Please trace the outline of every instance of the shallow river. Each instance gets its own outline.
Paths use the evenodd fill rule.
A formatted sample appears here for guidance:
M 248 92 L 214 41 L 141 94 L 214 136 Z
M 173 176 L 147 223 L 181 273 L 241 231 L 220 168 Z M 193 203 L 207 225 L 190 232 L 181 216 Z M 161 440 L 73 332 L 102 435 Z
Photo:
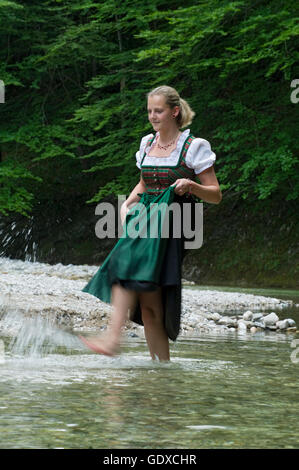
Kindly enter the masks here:
M 215 448 L 298 448 L 299 430 L 298 376 L 299 363 L 290 358 L 295 352 L 292 342 L 299 335 L 277 334 L 271 332 L 244 336 L 231 333 L 224 335 L 183 338 L 171 344 L 171 363 L 159 363 L 150 359 L 145 342 L 138 337 L 124 342 L 122 355 L 114 358 L 109 358 L 90 353 L 79 346 L 69 333 L 63 333 L 68 339 L 68 348 L 60 346 L 50 351 L 40 349 L 37 354 L 27 353 L 17 354 L 15 348 L 10 348 L 9 341 L 5 339 L 5 356 L 0 359 L 0 448 L 110 448 L 188 449 Z

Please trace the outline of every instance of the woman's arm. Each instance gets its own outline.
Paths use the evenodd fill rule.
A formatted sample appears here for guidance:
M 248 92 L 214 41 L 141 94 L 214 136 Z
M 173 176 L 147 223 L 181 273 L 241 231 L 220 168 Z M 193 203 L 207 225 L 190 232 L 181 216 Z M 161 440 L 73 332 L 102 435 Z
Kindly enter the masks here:
M 142 176 L 140 176 L 140 180 L 139 182 L 134 188 L 125 202 L 127 206 L 131 206 L 129 205 L 139 202 L 140 198 L 141 197 L 136 194 L 141 193 L 142 193 L 146 191 L 146 186 Z
M 123 203 L 120 211 L 122 224 L 124 222 L 126 214 L 135 203 L 139 202 L 140 198 L 140 196 L 138 196 L 138 193 L 142 193 L 146 191 L 146 186 L 142 176 L 140 176 L 140 180 L 138 184 L 136 185 L 132 191 L 129 196 Z
M 207 202 L 212 203 L 219 204 L 222 199 L 222 194 L 213 166 L 210 167 L 199 174 L 196 178 L 200 180 L 201 185 L 195 181 L 190 181 L 190 192 L 196 196 Z
M 190 191 L 194 195 L 206 202 L 210 203 L 219 204 L 222 199 L 222 195 L 213 165 L 196 176 L 196 178 L 200 180 L 200 183 L 190 180 L 184 178 L 176 180 L 175 185 L 176 185 L 175 192 L 180 195 L 182 195 L 186 192 Z

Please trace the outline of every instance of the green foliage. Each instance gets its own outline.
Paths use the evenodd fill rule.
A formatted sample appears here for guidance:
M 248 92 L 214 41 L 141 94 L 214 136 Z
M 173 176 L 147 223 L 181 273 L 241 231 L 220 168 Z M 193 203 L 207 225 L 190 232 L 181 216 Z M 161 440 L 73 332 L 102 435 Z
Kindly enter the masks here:
M 56 202 L 59 190 L 61 199 L 73 193 L 84 195 L 88 203 L 97 202 L 109 194 L 129 194 L 139 179 L 135 156 L 142 136 L 152 130 L 147 120 L 145 95 L 150 89 L 165 83 L 175 87 L 197 112 L 192 127 L 193 134 L 208 139 L 217 155 L 216 170 L 223 192 L 253 202 L 267 200 L 274 196 L 282 201 L 296 201 L 299 191 L 296 172 L 298 168 L 297 105 L 290 101 L 290 81 L 298 76 L 298 21 L 295 1 L 284 2 L 279 0 L 253 2 L 222 0 L 187 0 L 183 3 L 175 0 L 134 0 L 95 2 L 88 0 L 0 1 L 0 79 L 5 82 L 6 102 L 1 105 L 0 139 L 1 184 L 0 209 L 5 215 L 9 211 L 27 213 L 42 197 Z
M 25 168 L 20 165 L 12 164 L 9 162 L 4 164 L 0 164 L 0 211 L 3 215 L 7 215 L 11 212 L 18 212 L 26 216 L 28 216 L 32 206 L 31 202 L 34 196 L 22 186 L 22 180 L 27 179 L 41 181 L 41 178 L 35 176 Z

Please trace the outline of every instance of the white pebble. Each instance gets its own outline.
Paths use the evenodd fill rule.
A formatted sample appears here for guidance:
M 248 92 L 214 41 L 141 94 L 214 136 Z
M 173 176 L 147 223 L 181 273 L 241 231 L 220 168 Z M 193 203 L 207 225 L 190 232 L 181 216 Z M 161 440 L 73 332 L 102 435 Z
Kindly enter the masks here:
M 218 321 L 218 324 L 228 326 L 226 327 L 233 326 L 237 326 L 237 320 L 231 317 L 225 316 Z
M 264 324 L 267 326 L 271 325 L 275 325 L 279 320 L 279 318 L 276 314 L 275 312 L 271 312 L 270 314 L 266 315 L 263 319 Z
M 283 330 L 288 328 L 289 325 L 288 320 L 280 320 L 282 321 L 277 321 L 276 325 L 278 329 L 279 329 Z
M 243 315 L 243 320 L 249 321 L 253 319 L 253 313 L 250 310 L 246 311 Z

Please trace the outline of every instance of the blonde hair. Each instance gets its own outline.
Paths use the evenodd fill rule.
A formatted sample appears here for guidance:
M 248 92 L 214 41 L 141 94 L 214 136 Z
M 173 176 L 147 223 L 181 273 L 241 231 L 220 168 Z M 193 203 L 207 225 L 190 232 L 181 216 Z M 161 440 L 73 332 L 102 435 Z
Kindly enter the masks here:
M 166 104 L 171 108 L 178 106 L 180 107 L 180 111 L 176 119 L 178 127 L 182 128 L 186 127 L 191 124 L 195 113 L 186 101 L 180 97 L 179 93 L 173 88 L 169 86 L 163 85 L 152 90 L 147 94 L 147 98 L 154 95 L 164 95 Z

